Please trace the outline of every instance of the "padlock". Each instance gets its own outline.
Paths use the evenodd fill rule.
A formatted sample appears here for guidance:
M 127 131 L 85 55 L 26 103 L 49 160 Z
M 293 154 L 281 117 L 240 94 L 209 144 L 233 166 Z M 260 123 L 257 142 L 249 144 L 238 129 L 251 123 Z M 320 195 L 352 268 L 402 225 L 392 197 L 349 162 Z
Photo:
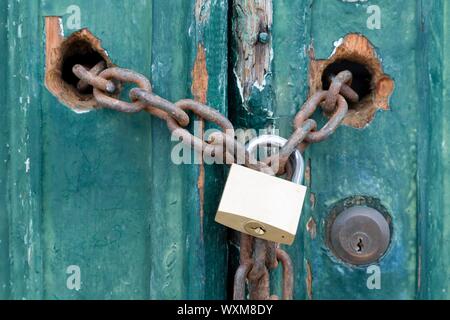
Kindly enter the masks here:
M 304 162 L 301 154 L 297 149 L 290 158 L 294 171 L 291 181 L 269 175 L 235 164 L 231 166 L 230 170 L 216 216 L 214 221 L 233 229 L 260 238 L 284 244 L 292 244 L 295 238 L 306 192 L 306 187 L 301 184 L 304 173 Z M 248 153 L 253 153 L 259 145 L 269 145 L 281 147 L 288 141 L 284 138 L 274 135 L 262 135 L 252 140 L 247 147 Z

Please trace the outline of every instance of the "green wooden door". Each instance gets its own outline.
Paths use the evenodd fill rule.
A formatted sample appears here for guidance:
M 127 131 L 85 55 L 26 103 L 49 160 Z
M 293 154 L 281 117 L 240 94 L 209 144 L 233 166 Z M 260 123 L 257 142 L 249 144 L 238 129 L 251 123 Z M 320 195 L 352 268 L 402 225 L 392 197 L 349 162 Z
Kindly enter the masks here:
M 88 28 L 101 42 L 114 64 L 140 72 L 150 78 L 155 92 L 172 101 L 187 97 L 203 100 L 231 118 L 237 128 L 276 128 L 285 138 L 292 132 L 292 118 L 322 75 L 314 75 L 315 61 L 328 59 L 349 33 L 365 36 L 373 47 L 383 72 L 396 84 L 387 107 L 378 109 L 364 126 L 342 125 L 330 139 L 307 149 L 305 156 L 308 167 L 306 183 L 309 189 L 295 243 L 287 249 L 295 264 L 295 299 L 418 299 L 449 298 L 448 253 L 450 193 L 449 122 L 448 60 L 450 1 L 417 1 L 242 0 L 95 0 L 50 0 L 28 1 L 4 0 L 0 7 L 0 101 L 3 111 L 0 115 L 0 299 L 226 299 L 231 297 L 231 283 L 236 266 L 238 249 L 234 233 L 215 223 L 214 218 L 226 173 L 225 166 L 174 165 L 170 159 L 173 144 L 165 124 L 145 113 L 124 114 L 104 109 L 81 113 L 64 106 L 44 87 L 46 52 L 46 17 L 60 17 L 65 38 L 80 28 Z M 336 259 L 326 244 L 326 222 L 333 209 L 344 200 L 358 197 L 370 200 L 386 209 L 392 220 L 392 238 L 387 254 L 374 265 L 379 266 L 380 288 L 367 286 L 373 273 L 367 267 L 356 267 Z M 246 65 L 240 47 L 256 44 L 251 22 L 257 7 L 267 9 L 270 41 L 264 44 L 263 80 L 243 86 L 243 71 Z M 279 290 L 279 272 L 275 272 L 272 281 L 275 291 Z M 313 117 L 322 125 L 326 117 L 319 111 Z M 76 287 L 72 281 L 74 273 L 80 275 L 81 283 Z

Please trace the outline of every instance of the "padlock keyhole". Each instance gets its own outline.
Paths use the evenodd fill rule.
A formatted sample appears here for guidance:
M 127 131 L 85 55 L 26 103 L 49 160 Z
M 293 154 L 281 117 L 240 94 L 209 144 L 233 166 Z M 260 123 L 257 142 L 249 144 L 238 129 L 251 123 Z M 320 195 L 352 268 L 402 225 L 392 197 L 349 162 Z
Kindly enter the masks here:
M 266 231 L 262 228 L 260 227 L 255 228 L 253 229 L 255 233 L 255 234 L 260 235 L 261 235 L 261 236 L 265 234 Z

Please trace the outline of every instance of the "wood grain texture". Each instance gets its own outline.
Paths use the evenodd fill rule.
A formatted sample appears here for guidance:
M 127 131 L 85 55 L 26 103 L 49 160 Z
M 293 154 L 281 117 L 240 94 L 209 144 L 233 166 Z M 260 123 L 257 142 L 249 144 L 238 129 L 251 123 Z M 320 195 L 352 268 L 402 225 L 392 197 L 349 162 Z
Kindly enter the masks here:
M 42 73 L 38 68 L 44 61 L 39 53 L 42 47 L 39 37 L 35 37 L 35 31 L 42 27 L 42 22 L 34 18 L 40 7 L 37 2 L 29 3 L 16 1 L 8 3 L 7 7 L 6 34 L 8 42 L 6 48 L 7 56 L 6 71 L 6 105 L 8 123 L 7 127 L 7 171 L 5 176 L 6 182 L 6 206 L 1 208 L 1 214 L 8 217 L 9 288 L 8 297 L 18 299 L 42 297 L 43 291 L 43 268 L 42 235 L 40 231 L 42 226 L 41 215 L 42 211 L 40 178 L 42 153 L 40 147 L 42 143 L 40 122 L 41 118 L 41 91 Z
M 8 112 L 2 112 L 0 115 L 0 271 L 0 299 L 7 299 L 10 293 L 9 270 L 10 270 L 9 251 L 9 225 L 8 212 L 6 208 L 8 201 L 7 185 L 8 177 L 7 177 L 9 158 L 9 119 Z M 8 44 L 7 35 L 8 11 L 6 6 L 0 6 L 0 48 L 6 48 Z M 7 105 L 7 87 L 4 85 L 0 85 L 0 104 L 4 109 Z M 0 66 L 0 83 L 5 84 L 8 78 L 7 73 L 8 64 L 2 63 Z M 7 62 L 8 56 L 8 50 L 0 50 L 0 59 Z
M 264 44 L 258 41 L 260 32 L 270 33 L 272 28 L 273 15 L 272 0 L 237 0 L 230 3 L 230 12 L 232 16 L 231 25 L 231 45 L 229 74 L 231 86 L 230 99 L 230 115 L 235 124 L 243 128 L 261 129 L 270 126 L 272 119 L 273 108 L 272 104 L 273 100 L 272 75 L 272 41 L 270 37 L 268 42 Z
M 227 71 L 228 65 L 228 0 L 197 0 L 195 4 L 198 9 L 195 21 L 195 44 L 192 48 L 192 57 L 198 61 L 202 61 L 202 51 L 204 50 L 208 81 L 206 99 L 206 103 L 226 115 L 228 111 L 228 75 Z M 214 218 L 220 198 L 225 178 L 224 173 L 225 168 L 221 165 L 204 165 L 204 177 L 201 171 L 197 178 L 199 188 L 203 186 L 204 200 L 200 202 L 203 207 L 203 217 L 201 235 L 198 240 L 202 242 L 204 255 L 204 263 L 202 272 L 205 276 L 201 298 L 206 299 L 227 299 L 227 282 L 229 278 L 228 265 L 228 254 L 227 229 L 215 223 Z M 191 276 L 189 281 L 192 287 L 199 283 L 195 277 Z M 191 274 L 194 275 L 199 273 L 194 266 L 191 270 Z M 205 123 L 205 130 L 211 128 L 211 124 Z M 190 68 L 194 70 L 195 62 L 193 61 Z M 192 93 L 195 98 L 195 92 Z
M 448 246 L 450 234 L 449 227 L 450 193 L 450 154 L 449 150 L 450 128 L 450 112 L 448 107 L 450 103 L 450 97 L 448 83 L 450 77 L 449 56 L 450 45 L 449 38 L 450 4 L 446 1 L 418 1 L 418 13 L 422 22 L 418 29 L 418 79 L 421 89 L 419 104 L 419 111 L 421 119 L 418 128 L 418 151 L 417 155 L 418 167 L 418 233 L 419 237 L 418 248 L 418 269 L 417 280 L 418 298 L 425 299 L 450 299 L 449 270 L 448 266 L 450 261 Z

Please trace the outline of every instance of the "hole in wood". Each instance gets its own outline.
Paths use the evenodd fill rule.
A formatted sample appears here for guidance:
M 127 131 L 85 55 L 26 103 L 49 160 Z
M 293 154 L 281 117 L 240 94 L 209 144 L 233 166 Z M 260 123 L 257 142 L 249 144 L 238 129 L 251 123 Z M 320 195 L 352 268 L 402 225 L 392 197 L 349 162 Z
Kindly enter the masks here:
M 341 71 L 346 70 L 352 71 L 353 79 L 351 87 L 359 94 L 361 100 L 357 103 L 349 104 L 349 111 L 342 124 L 357 128 L 362 128 L 368 125 L 374 118 L 377 110 L 386 110 L 390 109 L 389 104 L 390 97 L 394 89 L 394 82 L 388 75 L 384 73 L 380 60 L 372 45 L 367 38 L 359 34 L 349 34 L 342 39 L 336 42 L 336 47 L 331 56 L 325 60 L 315 60 L 313 49 L 311 52 L 310 75 L 309 79 L 310 89 L 310 95 L 320 90 L 328 89 L 330 84 L 328 77 L 331 74 L 336 74 Z
M 83 39 L 71 42 L 69 46 L 65 48 L 62 54 L 62 66 L 61 70 L 62 80 L 76 89 L 79 81 L 79 78 L 73 73 L 72 69 L 74 65 L 78 64 L 82 65 L 88 69 L 90 69 L 98 63 L 102 61 L 106 62 L 99 52 L 97 52 L 88 41 Z M 89 85 L 85 91 L 81 92 L 77 89 L 78 93 L 88 95 L 92 95 L 93 91 L 93 87 Z
M 348 60 L 339 60 L 327 66 L 324 71 L 322 77 L 322 86 L 324 90 L 328 90 L 330 86 L 330 76 L 335 76 L 340 72 L 346 70 L 350 71 L 353 76 L 351 87 L 359 96 L 361 101 L 362 100 L 371 93 L 372 87 L 372 75 L 366 66 L 360 63 Z M 350 103 L 348 108 L 352 109 L 358 105 L 357 104 Z
M 79 80 L 72 72 L 72 67 L 76 64 L 81 64 L 90 69 L 99 62 L 104 61 L 107 67 L 113 67 L 113 65 L 104 49 L 102 48 L 100 40 L 93 35 L 87 28 L 74 33 L 65 39 L 63 35 L 62 25 L 60 17 L 46 17 L 45 21 L 46 41 L 46 61 L 45 84 L 49 91 L 63 104 L 78 112 L 88 111 L 97 106 L 92 93 L 93 88 L 89 86 L 85 91 L 81 92 L 76 88 Z

